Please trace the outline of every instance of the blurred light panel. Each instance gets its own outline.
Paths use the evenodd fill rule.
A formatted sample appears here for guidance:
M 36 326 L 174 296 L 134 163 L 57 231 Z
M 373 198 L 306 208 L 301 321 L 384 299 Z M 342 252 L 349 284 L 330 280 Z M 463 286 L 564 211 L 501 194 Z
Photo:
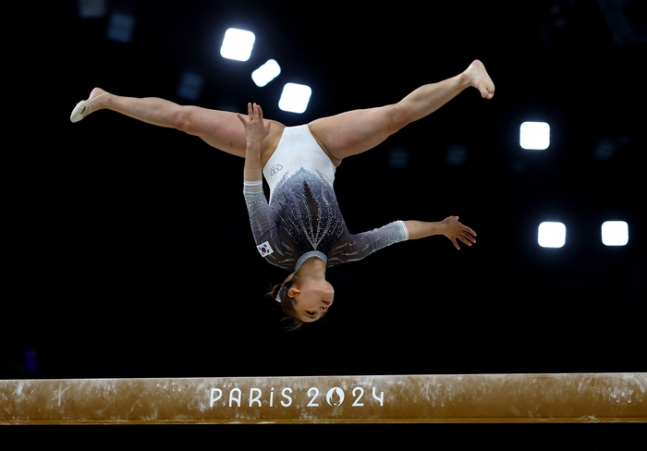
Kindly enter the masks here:
M 27 373 L 31 375 L 37 373 L 38 369 L 38 356 L 37 352 L 31 349 L 24 349 L 24 367 Z
M 548 248 L 560 248 L 564 246 L 566 238 L 566 228 L 564 224 L 559 222 L 543 222 L 539 225 L 538 232 L 538 243 L 541 247 Z
M 388 157 L 388 164 L 391 168 L 398 169 L 402 169 L 406 168 L 409 164 L 410 158 L 410 154 L 408 149 L 400 147 L 394 147 L 389 150 Z
M 78 12 L 80 17 L 85 18 L 96 18 L 105 16 L 107 9 L 107 0 L 78 0 Z
M 135 23 L 135 18 L 133 15 L 121 13 L 114 13 L 110 16 L 107 34 L 108 39 L 119 42 L 125 43 L 129 43 L 132 39 Z
M 197 74 L 190 72 L 183 72 L 180 81 L 177 94 L 181 98 L 186 99 L 192 101 L 198 100 L 202 92 L 203 87 L 204 83 L 204 78 Z
M 297 113 L 302 113 L 306 111 L 312 92 L 311 88 L 309 86 L 292 83 L 287 83 L 284 87 L 278 104 L 279 108 L 283 111 Z
M 610 160 L 613 156 L 616 151 L 618 144 L 609 139 L 600 139 L 597 143 L 593 153 L 595 158 L 599 160 L 606 161 Z
M 549 147 L 550 143 L 550 129 L 549 124 L 542 122 L 523 122 L 520 127 L 520 145 L 523 149 L 532 150 L 543 150 Z
M 226 31 L 220 53 L 222 57 L 239 61 L 247 61 L 251 55 L 255 40 L 255 34 L 249 31 L 231 28 Z
M 251 77 L 254 82 L 257 86 L 262 87 L 266 86 L 266 85 L 280 74 L 281 70 L 279 64 L 273 59 L 271 59 L 251 73 Z
M 603 244 L 607 246 L 625 246 L 628 242 L 629 235 L 628 232 L 628 224 L 623 221 L 607 221 L 602 224 L 601 231 Z
M 447 165 L 452 166 L 462 166 L 465 164 L 467 157 L 467 147 L 462 145 L 457 144 L 453 144 L 448 148 L 446 153 L 445 158 Z

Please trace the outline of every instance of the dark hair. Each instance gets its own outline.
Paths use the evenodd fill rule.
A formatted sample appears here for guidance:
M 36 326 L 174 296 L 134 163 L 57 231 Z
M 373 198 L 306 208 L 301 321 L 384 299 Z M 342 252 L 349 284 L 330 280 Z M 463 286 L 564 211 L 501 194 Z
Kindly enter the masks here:
M 288 292 L 296 281 L 297 279 L 297 273 L 293 272 L 281 283 L 273 286 L 267 294 L 269 296 L 274 300 L 280 299 L 281 308 L 287 316 L 291 323 L 287 330 L 291 331 L 298 330 L 304 325 L 304 322 L 298 319 L 294 306 L 295 302 L 294 298 L 289 296 Z

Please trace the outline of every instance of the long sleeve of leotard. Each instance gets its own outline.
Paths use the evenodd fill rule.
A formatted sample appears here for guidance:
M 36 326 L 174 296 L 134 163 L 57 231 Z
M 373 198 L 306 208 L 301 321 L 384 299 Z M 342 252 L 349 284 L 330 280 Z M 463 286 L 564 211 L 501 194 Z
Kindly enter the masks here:
M 408 239 L 408 231 L 403 221 L 395 221 L 380 228 L 354 235 L 346 235 L 336 243 L 328 258 L 328 266 L 360 260 L 377 251 L 391 245 Z
M 259 253 L 272 264 L 287 270 L 292 270 L 296 261 L 296 254 L 290 245 L 286 240 L 282 240 L 278 230 L 277 223 L 274 213 L 268 203 L 262 188 L 262 181 L 254 181 L 252 182 L 244 182 L 244 187 L 243 192 L 247 207 L 252 233 Z

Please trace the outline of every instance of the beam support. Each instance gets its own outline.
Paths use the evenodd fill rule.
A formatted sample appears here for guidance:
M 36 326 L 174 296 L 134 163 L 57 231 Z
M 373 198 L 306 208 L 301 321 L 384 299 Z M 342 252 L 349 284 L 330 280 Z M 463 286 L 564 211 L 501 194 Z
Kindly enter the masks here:
M 647 373 L 583 373 L 575 374 L 413 375 L 365 376 L 191 378 L 177 379 L 11 380 L 0 381 L 0 424 L 101 424 L 228 423 L 498 423 L 573 422 L 647 422 Z

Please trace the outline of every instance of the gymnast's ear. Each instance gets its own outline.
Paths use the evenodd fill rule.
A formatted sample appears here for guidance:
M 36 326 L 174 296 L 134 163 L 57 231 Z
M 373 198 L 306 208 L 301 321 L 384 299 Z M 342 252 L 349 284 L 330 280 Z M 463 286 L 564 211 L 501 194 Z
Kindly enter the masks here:
M 288 291 L 288 297 L 293 298 L 297 297 L 295 296 L 299 294 L 300 294 L 300 289 L 293 286 Z

